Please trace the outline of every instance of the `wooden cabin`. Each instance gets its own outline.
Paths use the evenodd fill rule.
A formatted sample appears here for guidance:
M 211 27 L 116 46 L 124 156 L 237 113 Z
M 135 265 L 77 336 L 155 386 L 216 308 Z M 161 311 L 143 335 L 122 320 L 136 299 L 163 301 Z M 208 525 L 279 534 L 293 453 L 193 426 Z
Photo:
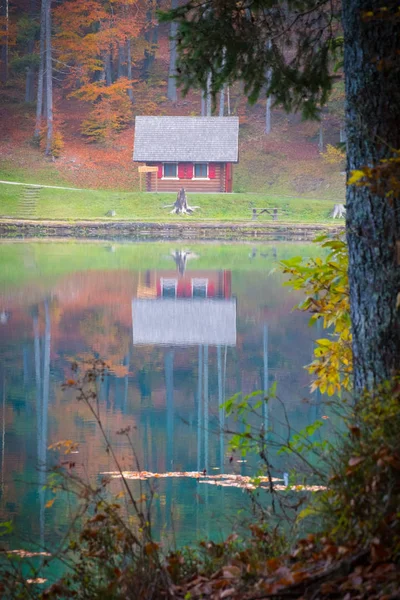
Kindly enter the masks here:
M 135 120 L 135 136 L 133 160 L 152 168 L 150 172 L 145 173 L 147 191 L 176 192 L 183 187 L 187 192 L 233 192 L 233 164 L 238 163 L 238 141 L 239 121 L 238 117 L 137 116 Z

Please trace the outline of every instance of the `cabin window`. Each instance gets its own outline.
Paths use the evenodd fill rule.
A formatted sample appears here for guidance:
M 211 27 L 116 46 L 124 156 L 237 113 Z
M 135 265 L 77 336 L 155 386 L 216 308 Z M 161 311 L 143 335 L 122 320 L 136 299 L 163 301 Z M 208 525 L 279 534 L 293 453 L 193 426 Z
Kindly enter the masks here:
M 166 178 L 176 178 L 178 177 L 177 170 L 177 163 L 164 163 L 163 168 L 163 177 Z
M 196 163 L 194 167 L 194 177 L 197 178 L 204 178 L 202 179 L 208 178 L 208 164 L 206 163 Z
M 196 278 L 192 280 L 192 297 L 195 298 L 207 298 L 208 290 L 208 279 L 204 279 Z
M 161 278 L 161 289 L 162 297 L 165 298 L 176 298 L 177 292 L 177 279 L 173 279 Z

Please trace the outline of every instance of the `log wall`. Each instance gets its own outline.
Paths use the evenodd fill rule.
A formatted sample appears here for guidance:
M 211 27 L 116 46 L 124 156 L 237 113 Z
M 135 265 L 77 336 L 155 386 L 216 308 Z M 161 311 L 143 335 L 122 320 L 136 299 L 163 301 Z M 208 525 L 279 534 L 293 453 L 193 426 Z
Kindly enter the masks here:
M 216 163 L 216 177 L 213 179 L 204 180 L 200 179 L 157 179 L 158 192 L 178 192 L 183 186 L 187 192 L 212 192 L 216 193 L 225 192 L 225 163 Z M 148 173 L 146 176 L 146 190 L 149 192 L 155 192 L 156 187 L 156 173 L 152 174 Z M 149 166 L 154 166 L 150 163 L 145 163 Z

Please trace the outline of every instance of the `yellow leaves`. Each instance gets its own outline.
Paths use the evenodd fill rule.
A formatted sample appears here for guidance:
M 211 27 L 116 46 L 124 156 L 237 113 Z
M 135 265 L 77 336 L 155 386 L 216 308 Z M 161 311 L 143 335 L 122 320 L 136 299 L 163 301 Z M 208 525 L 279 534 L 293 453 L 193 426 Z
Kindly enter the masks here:
M 49 451 L 50 450 L 60 450 L 64 449 L 64 454 L 78 453 L 78 451 L 79 445 L 71 440 L 63 440 L 52 444 L 48 446 Z
M 52 507 L 54 503 L 56 498 L 55 497 L 51 499 L 45 504 L 45 508 L 50 508 Z
M 352 185 L 355 184 L 361 180 L 365 175 L 364 171 L 362 170 L 353 170 L 347 182 L 348 185 Z
M 334 164 L 339 164 L 343 162 L 345 158 L 345 153 L 340 149 L 330 144 L 327 144 L 325 152 L 320 153 L 322 160 L 326 163 L 336 165 Z

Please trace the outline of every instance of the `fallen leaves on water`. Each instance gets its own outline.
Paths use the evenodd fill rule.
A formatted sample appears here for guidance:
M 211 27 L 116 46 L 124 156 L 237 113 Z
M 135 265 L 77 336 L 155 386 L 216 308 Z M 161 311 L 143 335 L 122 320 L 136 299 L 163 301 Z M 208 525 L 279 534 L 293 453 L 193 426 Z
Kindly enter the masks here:
M 202 484 L 215 485 L 225 487 L 234 487 L 243 489 L 254 490 L 260 487 L 269 488 L 264 484 L 274 483 L 274 491 L 317 491 L 326 490 L 326 486 L 310 485 L 298 485 L 286 486 L 275 482 L 281 482 L 282 479 L 273 477 L 271 478 L 265 476 L 257 477 L 257 485 L 254 481 L 253 477 L 234 474 L 224 474 L 208 475 L 203 472 L 193 471 L 179 471 L 173 472 L 155 473 L 147 471 L 125 471 L 123 472 L 115 471 L 100 473 L 108 476 L 112 479 L 118 479 L 123 477 L 127 480 L 145 480 L 153 478 L 193 478 L 198 480 Z
M 23 558 L 30 558 L 38 556 L 45 556 L 47 557 L 52 556 L 47 552 L 36 552 L 28 551 L 21 549 L 13 549 L 15 550 L 10 550 L 2 551 L 2 553 L 9 554 L 7 555 L 13 554 Z

